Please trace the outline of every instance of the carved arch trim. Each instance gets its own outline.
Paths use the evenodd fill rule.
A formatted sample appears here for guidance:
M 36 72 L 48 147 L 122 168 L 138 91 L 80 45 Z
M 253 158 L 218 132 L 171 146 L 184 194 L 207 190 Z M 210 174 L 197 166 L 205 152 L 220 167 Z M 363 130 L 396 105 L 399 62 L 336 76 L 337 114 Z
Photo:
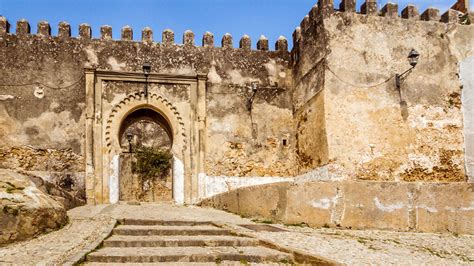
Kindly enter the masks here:
M 131 113 L 139 109 L 146 108 L 152 109 L 162 115 L 167 121 L 172 131 L 173 137 L 172 150 L 175 155 L 182 155 L 187 148 L 187 136 L 183 119 L 180 113 L 174 105 L 167 99 L 163 96 L 156 93 L 150 93 L 149 95 L 148 102 L 143 92 L 136 92 L 128 95 L 112 108 L 106 122 L 104 135 L 105 137 L 105 145 L 109 154 L 114 151 L 119 153 L 120 149 L 119 138 L 119 132 L 121 124 L 127 117 Z

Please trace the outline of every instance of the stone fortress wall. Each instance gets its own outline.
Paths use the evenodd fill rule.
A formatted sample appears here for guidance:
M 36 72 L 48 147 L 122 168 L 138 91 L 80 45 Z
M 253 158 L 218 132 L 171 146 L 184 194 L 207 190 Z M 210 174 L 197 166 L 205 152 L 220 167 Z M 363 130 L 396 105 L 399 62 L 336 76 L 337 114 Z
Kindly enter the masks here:
M 411 181 L 462 182 L 467 180 L 465 169 L 472 169 L 472 149 L 465 149 L 466 143 L 472 138 L 462 130 L 471 123 L 469 118 L 472 114 L 461 99 L 463 93 L 467 98 L 472 97 L 472 85 L 467 81 L 472 72 L 460 72 L 460 65 L 471 64 L 473 56 L 472 26 L 459 24 L 460 12 L 450 9 L 440 17 L 438 10 L 429 8 L 420 15 L 415 6 L 410 5 L 403 9 L 399 18 L 397 4 L 388 3 L 379 12 L 375 1 L 366 1 L 361 8 L 361 13 L 355 13 L 355 1 L 342 1 L 339 10 L 335 12 L 332 1 L 320 1 L 303 20 L 294 33 L 293 64 L 294 89 L 293 94 L 296 125 L 297 151 L 299 162 L 299 173 L 311 178 L 337 180 Z M 418 64 L 402 83 L 400 100 L 399 92 L 395 85 L 395 75 L 411 68 L 406 58 L 412 47 L 421 54 Z
M 174 33 L 169 30 L 162 31 L 162 43 L 154 42 L 152 29 L 146 28 L 142 31 L 142 41 L 133 41 L 133 30 L 129 27 L 122 28 L 120 40 L 112 40 L 112 27 L 102 26 L 99 40 L 92 37 L 90 26 L 81 23 L 78 37 L 71 37 L 70 24 L 60 23 L 57 36 L 52 36 L 50 24 L 40 21 L 36 34 L 32 34 L 28 22 L 23 20 L 17 22 L 16 33 L 10 33 L 8 20 L 0 17 L 0 114 L 0 167 L 27 170 L 50 180 L 72 177 L 78 189 L 84 189 L 86 104 L 84 68 L 115 73 L 140 73 L 143 61 L 151 61 L 153 72 L 172 76 L 189 75 L 206 75 L 205 112 L 195 115 L 191 89 L 150 83 L 151 90 L 173 103 L 187 127 L 196 122 L 203 124 L 197 152 L 203 154 L 204 166 L 199 171 L 200 199 L 243 186 L 282 181 L 376 181 L 381 188 L 384 182 L 461 182 L 463 203 L 474 202 L 471 183 L 474 152 L 472 145 L 472 109 L 469 104 L 474 94 L 472 85 L 473 45 L 473 26 L 465 25 L 470 16 L 459 16 L 467 10 L 450 10 L 440 16 L 439 11 L 429 8 L 420 15 L 414 6 L 405 7 L 398 18 L 398 5 L 389 3 L 379 11 L 374 0 L 364 2 L 360 13 L 355 13 L 355 1 L 342 0 L 339 10 L 335 10 L 333 0 L 319 0 L 293 34 L 293 48 L 289 53 L 286 38 L 280 38 L 275 45 L 275 51 L 269 51 L 268 40 L 263 37 L 257 41 L 257 50 L 251 50 L 251 41 L 246 35 L 239 41 L 239 48 L 234 48 L 232 37 L 227 34 L 222 37 L 221 47 L 215 47 L 213 34 L 205 33 L 200 47 L 194 44 L 195 36 L 191 31 L 184 32 L 182 44 L 176 44 Z M 104 112 L 110 112 L 127 94 L 140 89 L 140 84 L 106 83 L 103 96 Z M 401 86 L 403 105 L 393 77 L 409 68 L 406 56 L 413 47 L 421 53 L 420 61 Z M 254 83 L 258 88 L 250 112 L 247 103 L 252 97 Z M 109 116 L 95 113 L 95 119 Z M 472 215 L 471 207 L 461 207 Z M 305 191 L 309 196 L 317 192 Z M 457 193 L 449 189 L 449 195 Z
M 291 100 L 291 75 L 287 40 L 282 37 L 275 43 L 276 51 L 269 51 L 268 40 L 262 36 L 257 43 L 258 50 L 251 50 L 251 40 L 247 35 L 241 38 L 238 49 L 234 49 L 232 35 L 223 35 L 221 47 L 215 47 L 213 34 L 207 32 L 203 37 L 201 47 L 194 44 L 195 36 L 190 30 L 183 33 L 183 44 L 175 44 L 173 31 L 167 30 L 163 31 L 161 43 L 154 41 L 152 29 L 146 28 L 142 31 L 142 41 L 133 41 L 133 30 L 127 26 L 121 30 L 121 40 L 112 40 L 112 29 L 108 26 L 102 26 L 100 39 L 91 37 L 91 28 L 86 24 L 79 25 L 79 37 L 72 37 L 69 23 L 60 23 L 57 36 L 51 36 L 51 26 L 46 22 L 39 22 L 36 34 L 32 33 L 28 21 L 22 20 L 17 22 L 16 33 L 9 33 L 9 22 L 1 17 L 1 43 L 2 99 L 0 103 L 2 111 L 2 133 L 0 139 L 2 150 L 1 167 L 33 171 L 49 180 L 68 175 L 74 176 L 78 187 L 84 189 L 84 156 L 86 111 L 84 67 L 113 72 L 141 72 L 143 61 L 151 61 L 153 72 L 171 75 L 195 75 L 204 73 L 207 77 L 205 102 L 207 107 L 206 112 L 201 119 L 206 121 L 207 127 L 205 138 L 209 140 L 206 144 L 205 179 L 217 179 L 222 182 L 220 176 L 290 176 L 294 174 L 294 139 Z M 178 108 L 186 123 L 193 119 L 189 109 L 191 93 L 188 88 L 172 86 L 161 87 L 157 84 L 150 83 L 150 91 L 158 90 Z M 104 97 L 108 110 L 118 104 L 123 96 L 133 91 L 140 91 L 143 85 L 144 84 L 109 84 Z M 250 113 L 247 107 L 248 100 L 251 96 L 253 83 L 257 83 L 259 88 Z
M 373 228 L 404 231 L 474 233 L 474 191 L 472 172 L 472 109 L 473 85 L 474 31 L 472 26 L 463 24 L 459 11 L 451 10 L 440 16 L 438 11 L 430 8 L 420 15 L 414 6 L 405 7 L 398 18 L 398 5 L 388 4 L 379 11 L 375 1 L 366 1 L 361 8 L 361 13 L 355 13 L 355 1 L 342 1 L 339 10 L 334 10 L 333 2 L 322 0 L 315 5 L 293 34 L 294 47 L 292 51 L 293 81 L 293 97 L 298 165 L 298 174 L 293 181 L 242 188 L 206 199 L 201 204 L 256 218 L 288 224 L 359 229 Z M 395 84 L 395 74 L 408 70 L 407 54 L 413 47 L 422 54 L 418 64 L 401 85 L 401 100 Z M 458 2 L 455 6 L 467 6 Z

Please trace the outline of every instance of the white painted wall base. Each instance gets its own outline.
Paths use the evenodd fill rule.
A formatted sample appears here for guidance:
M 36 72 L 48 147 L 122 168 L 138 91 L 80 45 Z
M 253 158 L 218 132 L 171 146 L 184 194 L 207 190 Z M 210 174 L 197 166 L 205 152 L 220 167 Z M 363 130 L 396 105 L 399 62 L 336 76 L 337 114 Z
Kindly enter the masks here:
M 295 182 L 298 183 L 308 182 L 315 181 L 343 181 L 344 177 L 329 173 L 328 165 L 326 165 L 311 170 L 304 174 L 294 177 Z
M 183 162 L 176 157 L 173 157 L 173 170 L 172 168 L 173 174 L 173 197 L 174 201 L 178 204 L 184 204 L 184 166 Z
M 461 61 L 460 66 L 460 76 L 461 82 L 463 86 L 462 93 L 462 106 L 464 125 L 465 153 L 466 174 L 467 174 L 469 182 L 474 182 L 474 70 L 474 57 L 471 56 Z
M 119 185 L 120 165 L 120 156 L 118 155 L 114 155 L 110 163 L 111 174 L 109 178 L 109 199 L 111 204 L 113 204 L 118 203 L 119 199 Z
M 290 182 L 294 180 L 293 178 L 289 177 L 246 177 L 224 176 L 207 176 L 203 174 L 199 176 L 200 191 L 203 191 L 202 198 L 206 198 L 214 196 L 214 195 L 230 191 L 239 188 L 272 183 L 281 182 Z

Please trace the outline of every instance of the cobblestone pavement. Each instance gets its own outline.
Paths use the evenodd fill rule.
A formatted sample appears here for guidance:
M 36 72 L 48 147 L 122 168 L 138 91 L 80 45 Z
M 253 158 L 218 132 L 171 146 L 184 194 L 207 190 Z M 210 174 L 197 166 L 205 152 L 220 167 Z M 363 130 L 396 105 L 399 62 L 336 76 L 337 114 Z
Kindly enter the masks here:
M 100 240 L 107 235 L 111 227 L 115 224 L 115 220 L 111 219 L 71 219 L 69 223 L 61 229 L 38 237 L 32 240 L 20 242 L 3 247 L 0 247 L 0 265 L 10 264 L 13 265 L 59 265 L 64 263 L 68 258 L 73 256 L 78 252 L 85 248 L 90 244 Z
M 124 204 L 112 205 L 84 206 L 69 211 L 70 223 L 60 230 L 39 237 L 35 239 L 6 246 L 0 248 L 0 264 L 30 265 L 37 264 L 61 264 L 69 260 L 75 255 L 83 253 L 105 238 L 115 223 L 115 219 L 125 218 L 142 219 L 177 220 L 213 221 L 226 224 L 241 232 L 288 247 L 334 260 L 346 264 L 368 264 L 385 265 L 389 264 L 404 265 L 435 265 L 474 264 L 474 235 L 407 233 L 370 230 L 361 231 L 355 230 L 323 229 L 314 229 L 295 226 L 273 225 L 288 231 L 282 232 L 257 232 L 243 228 L 237 225 L 254 223 L 247 219 L 218 210 L 201 208 L 192 206 L 188 207 L 174 205 L 163 203 L 157 204 L 128 205 Z
M 290 226 L 285 228 L 291 232 L 280 233 L 266 232 L 257 233 L 259 238 L 270 240 L 277 242 L 283 245 L 301 249 L 308 252 L 346 264 L 399 265 L 457 265 L 461 264 L 474 265 L 474 235 L 437 234 L 427 233 L 414 233 L 368 230 L 315 229 Z

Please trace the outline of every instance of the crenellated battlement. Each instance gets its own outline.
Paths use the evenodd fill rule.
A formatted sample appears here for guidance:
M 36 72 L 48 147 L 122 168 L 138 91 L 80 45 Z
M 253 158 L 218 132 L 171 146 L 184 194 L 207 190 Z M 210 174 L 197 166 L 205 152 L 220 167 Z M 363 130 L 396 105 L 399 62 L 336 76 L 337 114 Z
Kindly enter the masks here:
M 409 4 L 400 11 L 398 4 L 390 2 L 386 4 L 379 10 L 377 0 L 366 0 L 360 7 L 360 12 L 356 12 L 356 0 L 342 0 L 337 10 L 334 6 L 334 0 L 319 0 L 302 20 L 299 27 L 293 32 L 293 47 L 296 47 L 303 33 L 320 17 L 327 17 L 334 13 L 349 12 L 363 15 L 384 17 L 396 19 L 407 19 L 413 21 L 431 21 L 443 23 L 461 23 L 460 19 L 467 11 L 465 0 L 460 0 L 448 10 L 442 14 L 435 8 L 428 8 L 421 13 L 415 5 Z M 40 21 L 37 25 L 36 33 L 31 32 L 31 27 L 28 21 L 23 19 L 16 22 L 16 29 L 15 33 L 10 32 L 10 22 L 4 17 L 0 17 L 0 36 L 7 34 L 14 34 L 18 36 L 35 35 L 46 37 L 58 37 L 59 39 L 76 38 L 71 35 L 71 25 L 65 21 L 58 24 L 58 34 L 55 36 L 51 35 L 52 29 L 50 25 L 47 21 Z M 120 40 L 114 40 L 112 34 L 113 30 L 111 26 L 105 25 L 100 27 L 100 36 L 97 38 L 93 38 L 91 26 L 87 23 L 79 24 L 79 33 L 77 37 L 79 39 L 98 39 L 106 41 L 134 41 L 134 30 L 128 25 L 121 28 Z M 182 42 L 178 44 L 175 40 L 175 33 L 170 29 L 165 29 L 162 33 L 162 45 L 167 46 L 176 45 L 195 46 L 195 35 L 192 31 L 188 30 L 183 33 Z M 153 37 L 153 32 L 151 28 L 146 27 L 141 30 L 141 42 L 149 44 L 154 43 L 158 43 Z M 205 32 L 202 38 L 201 47 L 215 48 L 214 34 L 210 32 Z M 227 49 L 233 49 L 233 38 L 228 32 L 222 36 L 220 48 Z M 240 39 L 238 49 L 251 50 L 252 41 L 248 35 L 245 35 Z M 267 38 L 262 35 L 257 42 L 256 49 L 260 51 L 269 51 L 270 49 Z M 280 36 L 275 45 L 275 51 L 287 51 L 288 44 L 286 38 Z
M 312 24 L 319 22 L 321 18 L 324 18 L 336 13 L 347 12 L 370 16 L 378 16 L 395 19 L 406 19 L 414 21 L 429 21 L 443 23 L 463 23 L 460 18 L 468 13 L 467 5 L 464 0 L 460 0 L 449 9 L 441 15 L 439 10 L 435 8 L 428 8 L 421 13 L 415 5 L 410 4 L 400 11 L 398 4 L 390 2 L 386 4 L 379 10 L 377 0 L 366 0 L 360 7 L 360 12 L 356 12 L 356 0 L 341 0 L 338 10 L 334 8 L 334 0 L 318 0 L 318 2 L 302 20 L 299 27 L 296 28 L 293 34 L 293 47 L 297 47 L 299 42 L 304 34 Z
M 65 22 L 60 22 L 58 26 L 58 32 L 57 36 L 52 36 L 50 24 L 46 21 L 42 21 L 37 24 L 37 29 L 36 34 L 32 32 L 29 22 L 24 19 L 17 21 L 16 26 L 16 33 L 10 31 L 10 24 L 6 18 L 0 16 L 0 37 L 9 34 L 14 34 L 20 37 L 24 37 L 28 35 L 33 35 L 56 38 L 62 40 L 75 37 L 71 36 L 71 27 L 69 23 Z M 181 45 L 186 47 L 195 46 L 195 35 L 192 31 L 188 30 L 183 33 L 182 43 L 175 43 L 175 33 L 170 29 L 165 29 L 162 33 L 162 40 L 160 44 L 164 46 Z M 114 40 L 112 34 L 113 30 L 111 26 L 107 25 L 100 26 L 100 35 L 97 39 L 105 41 L 134 41 L 134 32 L 131 26 L 127 25 L 121 28 L 120 40 Z M 86 23 L 79 24 L 79 34 L 76 39 L 89 40 L 93 39 L 91 26 Z M 144 27 L 141 33 L 141 42 L 148 44 L 159 43 L 153 37 L 153 30 L 149 27 Z M 215 48 L 214 34 L 210 32 L 204 32 L 202 39 L 202 47 L 209 48 Z M 275 44 L 275 51 L 280 52 L 288 52 L 288 43 L 286 37 L 280 36 Z M 227 49 L 233 49 L 233 38 L 231 34 L 227 33 L 222 36 L 220 48 Z M 239 42 L 239 47 L 235 49 L 241 49 L 251 51 L 251 39 L 248 35 L 244 35 Z M 257 51 L 269 51 L 268 39 L 262 35 L 257 42 Z

